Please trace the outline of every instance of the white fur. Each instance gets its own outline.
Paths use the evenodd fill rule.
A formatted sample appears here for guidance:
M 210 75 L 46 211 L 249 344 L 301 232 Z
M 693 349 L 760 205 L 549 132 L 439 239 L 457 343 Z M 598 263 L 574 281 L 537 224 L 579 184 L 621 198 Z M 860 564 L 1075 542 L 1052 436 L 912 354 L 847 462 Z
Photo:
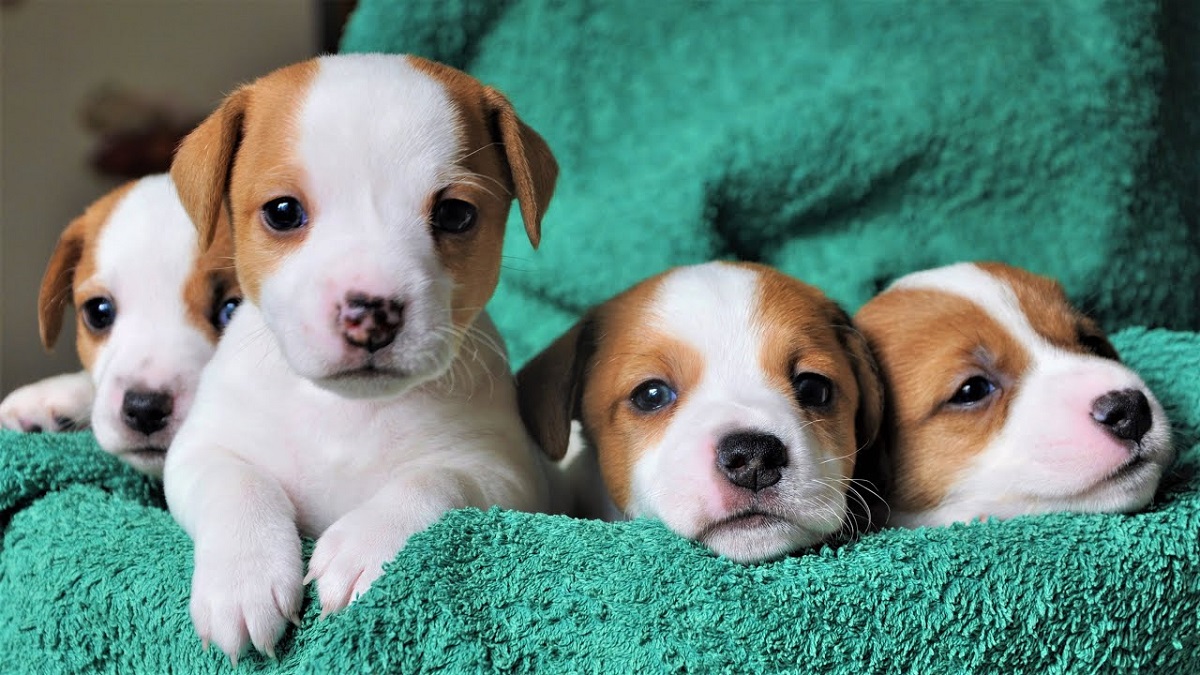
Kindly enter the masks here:
M 757 272 L 723 263 L 710 263 L 673 270 L 660 284 L 653 302 L 654 329 L 680 339 L 704 356 L 703 379 L 677 401 L 671 422 L 660 443 L 643 453 L 633 467 L 628 515 L 657 517 L 682 536 L 699 539 L 719 554 L 743 562 L 769 559 L 820 541 L 841 527 L 845 513 L 845 490 L 835 457 L 840 453 L 825 446 L 808 428 L 811 421 L 798 414 L 790 396 L 767 383 L 760 360 L 762 335 L 757 329 Z M 739 430 L 773 434 L 785 443 L 789 459 L 779 483 L 756 494 L 730 484 L 716 466 L 716 445 L 722 437 Z M 751 507 L 769 513 L 777 519 L 760 527 L 712 526 Z
M 41 420 L 43 430 L 57 428 L 44 422 L 59 417 L 89 420 L 100 447 L 148 473 L 157 474 L 162 470 L 163 454 L 187 411 L 201 370 L 215 349 L 208 335 L 188 321 L 184 297 L 185 282 L 197 263 L 196 231 L 178 199 L 173 183 L 167 175 L 156 175 L 139 180 L 113 208 L 95 240 L 84 243 L 94 250 L 96 269 L 90 278 L 74 278 L 74 286 L 106 292 L 112 299 L 118 312 L 106 340 L 100 345 L 90 372 L 90 385 L 84 386 L 81 374 L 51 378 L 12 393 L 0 408 L 0 419 Z M 122 420 L 122 406 L 126 391 L 165 391 L 174 397 L 174 409 L 168 426 L 148 436 L 127 426 Z
M 937 290 L 971 300 L 1008 331 L 1030 355 L 1030 368 L 1021 378 L 1002 430 L 954 481 L 954 488 L 936 508 L 921 512 L 893 511 L 889 523 L 902 526 L 940 525 L 987 516 L 1001 518 L 1058 511 L 1097 512 L 1138 510 L 1150 502 L 1164 469 L 1174 459 L 1169 422 L 1157 398 L 1132 370 L 1112 360 L 1066 351 L 1052 345 L 1034 330 L 1010 287 L 973 264 L 965 263 L 912 274 L 897 281 L 892 288 Z M 1091 418 L 1091 402 L 1111 390 L 1140 389 L 1149 401 L 1154 422 L 1141 443 L 1147 465 L 1120 480 L 1108 480 L 1132 458 L 1130 444 L 1113 438 Z
M 396 56 L 324 57 L 305 100 L 295 102 L 301 130 L 298 150 L 310 185 L 313 216 L 303 245 L 284 259 L 263 284 L 260 306 L 247 301 L 237 313 L 202 379 L 193 413 L 178 435 L 166 462 L 165 489 L 171 512 L 196 542 L 191 612 L 198 633 L 235 659 L 249 643 L 270 655 L 288 620 L 296 621 L 304 582 L 316 581 L 323 614 L 339 610 L 365 591 L 410 538 L 452 508 L 497 506 L 527 510 L 551 509 L 550 480 L 518 416 L 514 388 L 500 336 L 484 312 L 461 342 L 450 332 L 450 278 L 433 251 L 427 219 L 428 200 L 447 182 L 461 148 L 454 132 L 457 114 L 435 82 Z M 348 349 L 329 321 L 336 303 L 351 290 L 405 299 L 405 325 L 392 346 L 375 353 L 372 365 L 389 371 L 377 377 L 329 378 L 366 365 L 364 353 Z M 299 536 L 318 538 L 305 574 Z

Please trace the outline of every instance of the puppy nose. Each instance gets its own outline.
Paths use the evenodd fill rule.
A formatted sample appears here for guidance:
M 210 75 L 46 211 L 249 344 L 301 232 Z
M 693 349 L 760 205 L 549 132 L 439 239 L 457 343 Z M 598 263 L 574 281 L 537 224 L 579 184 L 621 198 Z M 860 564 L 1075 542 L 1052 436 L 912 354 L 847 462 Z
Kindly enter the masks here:
M 1152 414 L 1148 400 L 1141 390 L 1134 389 L 1111 391 L 1097 398 L 1092 404 L 1091 416 L 1117 438 L 1137 442 L 1148 432 L 1152 424 Z
M 771 434 L 756 432 L 736 432 L 723 437 L 717 445 L 717 465 L 730 482 L 738 486 L 757 492 L 778 483 L 781 478 L 781 468 L 787 466 L 788 460 L 786 447 L 779 438 Z
M 392 343 L 403 324 L 403 304 L 392 299 L 358 293 L 348 293 L 339 311 L 339 322 L 344 338 L 348 344 L 374 353 Z
M 143 391 L 127 390 L 124 395 L 122 407 L 122 421 L 131 429 L 145 435 L 149 435 L 166 427 L 173 411 L 173 397 L 168 393 L 161 391 Z

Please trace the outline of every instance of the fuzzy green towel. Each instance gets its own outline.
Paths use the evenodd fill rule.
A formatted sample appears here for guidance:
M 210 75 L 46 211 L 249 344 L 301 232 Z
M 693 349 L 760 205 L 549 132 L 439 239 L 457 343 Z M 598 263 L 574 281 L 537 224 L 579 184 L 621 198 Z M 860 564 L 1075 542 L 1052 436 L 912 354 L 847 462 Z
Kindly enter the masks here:
M 768 262 L 823 288 L 853 310 L 890 280 L 909 271 L 969 259 L 998 259 L 1054 275 L 1109 328 L 1134 325 L 1200 329 L 1200 20 L 1193 0 L 1155 0 L 978 2 L 605 0 L 595 1 L 362 0 L 343 41 L 343 50 L 410 52 L 459 66 L 508 93 L 523 118 L 544 135 L 562 165 L 559 186 L 545 221 L 542 249 L 534 254 L 517 226 L 510 227 L 501 286 L 491 308 L 518 365 L 571 324 L 582 309 L 672 265 L 732 257 Z
M 284 637 L 279 663 L 247 658 L 241 672 L 523 671 L 566 672 L 670 671 L 1196 673 L 1200 656 L 1200 333 L 1200 261 L 1195 254 L 1200 142 L 1200 30 L 1186 0 L 1006 3 L 589 1 L 361 0 L 346 37 L 347 49 L 415 52 L 457 65 L 504 89 L 557 152 L 563 172 L 540 252 L 532 253 L 513 227 L 500 291 L 492 307 L 519 363 L 541 347 L 585 306 L 669 265 L 727 256 L 763 260 L 820 285 L 853 310 L 886 280 L 916 268 L 960 259 L 999 258 L 1056 276 L 1108 326 L 1168 326 L 1176 331 L 1126 328 L 1113 341 L 1167 405 L 1184 452 L 1150 510 L 1136 515 L 1055 515 L 949 528 L 882 532 L 844 546 L 808 551 L 776 563 L 742 568 L 647 521 L 612 524 L 500 511 L 457 511 L 414 539 L 364 598 L 322 622 L 311 596 L 300 627 Z M 90 435 L 0 435 L 0 672 L 200 673 L 229 671 L 219 653 L 202 654 L 187 614 L 192 545 L 163 509 L 159 486 L 97 451 Z
M 1113 340 L 1159 395 L 1174 421 L 1184 452 L 1152 508 L 1137 515 L 1054 515 L 936 529 L 884 531 L 836 548 L 808 551 L 779 562 L 748 567 L 729 562 L 647 520 L 616 524 L 494 510 L 454 512 L 412 541 L 369 592 L 342 612 L 321 621 L 315 598 L 309 597 L 300 628 L 289 632 L 274 663 L 258 657 L 242 660 L 240 672 L 333 673 L 398 671 L 689 672 L 921 673 L 942 672 L 1050 673 L 1121 672 L 1180 674 L 1200 669 L 1200 379 L 1200 334 L 1128 328 Z M 0 433 L 0 517 L 5 529 L 0 554 L 0 672 L 203 673 L 229 671 L 221 653 L 203 653 L 186 614 L 191 570 L 191 543 L 165 512 L 155 485 L 96 450 L 89 435 L 28 436 Z

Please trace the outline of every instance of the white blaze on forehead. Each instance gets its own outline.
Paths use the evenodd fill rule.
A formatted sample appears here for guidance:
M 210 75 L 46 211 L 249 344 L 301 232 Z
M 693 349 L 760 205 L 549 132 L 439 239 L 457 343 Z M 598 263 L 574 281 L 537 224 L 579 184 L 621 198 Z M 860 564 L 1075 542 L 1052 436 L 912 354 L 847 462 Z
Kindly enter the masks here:
M 1032 349 L 1041 346 L 1054 349 L 1032 326 L 1021 307 L 1020 301 L 1010 286 L 972 263 L 960 263 L 944 267 L 922 271 L 904 276 L 892 284 L 888 290 L 923 290 L 936 291 L 964 298 L 977 305 L 1009 332 L 1018 341 Z
M 362 226 L 366 223 L 395 227 L 397 221 L 425 215 L 428 198 L 450 180 L 455 162 L 462 153 L 460 114 L 441 83 L 417 69 L 404 57 L 374 54 L 322 58 L 315 77 L 302 104 L 298 124 L 298 155 L 305 171 L 311 207 L 320 214 L 323 207 L 337 204 L 339 228 Z
M 96 245 L 96 280 L 112 294 L 117 305 L 119 327 L 125 308 L 134 309 L 139 317 L 147 314 L 168 326 L 170 322 L 187 323 L 183 292 L 184 286 L 193 269 L 198 252 L 196 231 L 178 199 L 173 183 L 165 174 L 142 179 L 131 188 L 115 207 L 102 227 Z
M 759 357 L 761 335 L 754 330 L 758 276 L 753 270 L 718 262 L 679 268 L 668 274 L 657 287 L 652 306 L 653 328 L 690 344 L 705 356 L 705 381 L 715 376 L 723 381 L 761 380 Z

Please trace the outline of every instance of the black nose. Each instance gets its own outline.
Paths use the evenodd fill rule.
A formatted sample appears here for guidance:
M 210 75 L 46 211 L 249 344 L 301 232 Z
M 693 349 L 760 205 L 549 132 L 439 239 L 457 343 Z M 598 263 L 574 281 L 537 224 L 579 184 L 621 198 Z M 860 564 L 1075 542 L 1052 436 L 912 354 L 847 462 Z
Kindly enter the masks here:
M 124 394 L 122 409 L 122 420 L 129 428 L 142 434 L 149 435 L 166 427 L 173 411 L 173 398 L 170 394 L 160 391 L 139 391 L 129 390 Z
M 1152 414 L 1148 400 L 1140 390 L 1134 389 L 1111 391 L 1097 398 L 1092 404 L 1092 417 L 1117 438 L 1137 442 L 1148 432 L 1152 424 Z
M 778 483 L 781 478 L 781 468 L 787 466 L 788 460 L 786 447 L 779 438 L 771 434 L 755 432 L 736 432 L 723 437 L 717 445 L 717 465 L 730 482 L 741 487 L 757 492 Z
M 403 324 L 403 304 L 395 300 L 358 293 L 349 293 L 340 309 L 338 318 L 341 330 L 347 343 L 355 347 L 362 348 L 373 353 L 392 343 Z

